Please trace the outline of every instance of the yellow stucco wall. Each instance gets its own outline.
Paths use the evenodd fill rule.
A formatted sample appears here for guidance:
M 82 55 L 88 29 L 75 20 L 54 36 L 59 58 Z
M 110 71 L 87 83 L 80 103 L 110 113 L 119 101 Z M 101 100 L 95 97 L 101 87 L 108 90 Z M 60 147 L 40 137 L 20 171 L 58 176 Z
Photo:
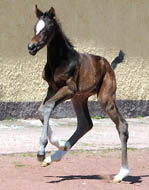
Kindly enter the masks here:
M 37 3 L 40 8 L 47 11 L 52 5 L 56 10 L 57 16 L 62 24 L 62 28 L 78 50 L 82 52 L 88 52 L 101 55 L 107 58 L 111 62 L 121 48 L 126 54 L 125 62 L 117 66 L 116 73 L 118 90 L 117 91 L 117 99 L 142 100 L 149 100 L 149 55 L 148 51 L 149 47 L 149 2 L 146 0 L 93 0 L 95 1 L 89 0 L 43 0 L 4 0 L 0 2 L 0 101 L 6 102 L 31 101 L 38 101 L 42 100 L 46 92 L 47 84 L 42 80 L 41 75 L 42 70 L 46 61 L 46 49 L 41 50 L 35 57 L 29 56 L 27 49 L 27 45 L 30 41 L 33 35 L 33 26 L 36 21 L 34 14 L 34 5 Z

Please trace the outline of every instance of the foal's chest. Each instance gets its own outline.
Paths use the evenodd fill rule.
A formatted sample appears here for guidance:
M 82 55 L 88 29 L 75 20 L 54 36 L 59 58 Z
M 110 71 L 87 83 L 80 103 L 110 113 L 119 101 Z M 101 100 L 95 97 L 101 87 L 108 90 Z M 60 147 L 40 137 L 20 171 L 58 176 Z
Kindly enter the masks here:
M 54 81 L 56 84 L 57 85 L 60 87 L 66 85 L 66 82 L 69 77 L 68 75 L 67 68 L 66 66 L 61 66 L 57 68 L 56 69 L 53 76 Z
M 72 66 L 71 64 L 69 65 L 63 64 L 65 65 L 62 65 L 56 68 L 54 72 L 52 73 L 48 66 L 46 65 L 43 71 L 42 78 L 43 76 L 43 79 L 47 81 L 49 85 L 50 87 L 51 85 L 54 89 L 56 88 L 60 88 L 66 85 L 66 83 L 69 78 L 74 76 L 75 74 L 76 66 Z

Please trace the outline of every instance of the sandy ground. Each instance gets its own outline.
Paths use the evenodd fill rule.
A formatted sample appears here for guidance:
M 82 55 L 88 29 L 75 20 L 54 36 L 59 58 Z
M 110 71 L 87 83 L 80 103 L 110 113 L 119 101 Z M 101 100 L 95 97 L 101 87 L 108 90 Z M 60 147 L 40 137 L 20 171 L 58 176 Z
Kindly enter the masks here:
M 36 158 L 33 154 L 29 154 L 0 156 L 0 190 L 43 190 L 47 189 L 62 190 L 111 190 L 109 189 L 118 190 L 148 190 L 149 184 L 149 164 L 148 160 L 149 150 L 129 150 L 129 156 L 130 176 L 120 183 L 116 184 L 112 182 L 113 177 L 118 171 L 120 167 L 120 151 L 108 151 L 104 151 L 92 152 L 83 151 L 75 152 L 71 152 L 60 162 L 54 163 L 46 168 L 41 168 Z
M 39 121 L 35 120 L 12 120 L 0 121 L 0 133 L 1 137 L 0 146 L 0 190 L 43 190 L 47 189 L 64 190 L 86 190 L 99 189 L 107 190 L 111 189 L 118 190 L 138 190 L 136 189 L 147 190 L 149 186 L 149 117 L 138 119 L 128 119 L 130 136 L 128 145 L 128 149 L 130 176 L 119 184 L 115 184 L 112 180 L 114 175 L 117 174 L 120 168 L 121 161 L 120 156 L 120 140 L 113 124 L 109 119 L 94 120 L 94 128 L 87 134 L 73 147 L 72 151 L 67 154 L 62 161 L 52 164 L 46 168 L 41 168 L 39 163 L 36 158 L 36 152 L 38 148 L 41 131 L 41 125 Z M 76 124 L 76 119 L 52 119 L 51 122 L 54 132 L 60 139 L 64 141 L 74 132 Z M 54 147 L 48 144 L 47 151 L 55 151 Z
M 41 133 L 42 128 L 39 120 L 5 120 L 0 122 L 0 154 L 16 153 L 27 152 L 36 152 L 38 148 L 39 144 L 39 140 Z M 92 130 L 88 132 L 85 136 L 81 138 L 78 142 L 73 148 L 73 150 L 78 150 L 82 149 L 91 150 L 98 150 L 110 148 L 120 148 L 120 142 L 118 134 L 115 127 L 113 123 L 110 119 L 93 119 L 94 126 Z M 128 119 L 129 129 L 129 136 L 128 147 L 133 148 L 149 148 L 149 117 L 138 119 Z M 60 140 L 65 141 L 72 135 L 76 128 L 76 118 L 68 118 L 66 119 L 51 119 L 50 123 L 52 127 L 55 134 Z M 49 144 L 46 149 L 48 151 L 55 150 L 57 149 L 53 146 Z

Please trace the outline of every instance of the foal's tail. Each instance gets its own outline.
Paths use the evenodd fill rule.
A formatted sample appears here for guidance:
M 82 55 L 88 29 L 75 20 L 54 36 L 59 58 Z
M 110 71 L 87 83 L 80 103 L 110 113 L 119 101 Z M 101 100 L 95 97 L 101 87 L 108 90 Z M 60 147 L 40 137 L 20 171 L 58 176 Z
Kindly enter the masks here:
M 122 50 L 120 50 L 119 55 L 112 61 L 111 66 L 114 70 L 115 69 L 117 65 L 118 64 L 122 62 L 124 58 L 125 54 Z

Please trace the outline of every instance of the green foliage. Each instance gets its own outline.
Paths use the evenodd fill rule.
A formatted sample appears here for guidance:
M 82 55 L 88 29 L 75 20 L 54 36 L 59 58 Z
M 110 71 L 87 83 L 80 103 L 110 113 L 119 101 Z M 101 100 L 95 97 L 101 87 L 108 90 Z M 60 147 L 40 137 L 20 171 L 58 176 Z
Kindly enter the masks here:
M 94 119 L 103 119 L 103 117 L 98 115 L 97 115 L 92 117 Z
M 15 168 L 21 168 L 26 166 L 23 164 L 19 164 L 15 163 Z
M 35 154 L 31 153 L 24 153 L 23 152 L 22 157 L 35 157 Z
M 135 148 L 128 147 L 127 149 L 130 151 L 135 151 L 139 149 Z
M 139 115 L 135 118 L 140 119 L 144 118 L 143 117 Z

